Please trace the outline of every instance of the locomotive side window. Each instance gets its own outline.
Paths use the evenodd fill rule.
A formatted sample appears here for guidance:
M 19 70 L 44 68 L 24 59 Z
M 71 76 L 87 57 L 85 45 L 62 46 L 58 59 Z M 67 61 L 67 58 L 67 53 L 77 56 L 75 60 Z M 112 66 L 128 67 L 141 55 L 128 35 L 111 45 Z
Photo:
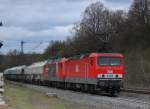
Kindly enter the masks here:
M 93 60 L 91 58 L 90 63 L 92 66 L 93 64 Z
M 117 66 L 121 65 L 121 59 L 116 57 L 99 57 L 98 60 L 98 65 L 107 66 Z
M 117 66 L 121 65 L 121 61 L 120 58 L 110 58 L 110 65 L 113 66 Z

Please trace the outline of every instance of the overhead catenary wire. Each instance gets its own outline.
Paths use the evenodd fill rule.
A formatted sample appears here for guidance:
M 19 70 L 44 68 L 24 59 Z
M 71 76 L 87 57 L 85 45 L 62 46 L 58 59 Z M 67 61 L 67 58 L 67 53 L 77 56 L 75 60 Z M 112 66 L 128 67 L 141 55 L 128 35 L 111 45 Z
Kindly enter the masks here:
M 50 41 L 39 41 L 41 42 L 33 41 L 25 41 L 25 43 L 32 44 L 38 44 L 36 46 L 32 47 L 32 49 L 27 52 L 33 52 L 37 49 L 43 44 L 48 43 L 50 43 Z
M 27 41 L 21 40 L 21 42 L 17 40 L 16 41 L 14 40 L 6 40 L 8 41 L 3 41 L 5 44 L 4 48 L 7 49 L 9 50 L 7 51 L 11 50 L 10 51 L 15 49 L 16 47 L 18 49 L 20 48 L 20 44 L 18 43 L 21 43 L 21 54 L 22 53 L 27 50 L 25 49 L 29 50 L 27 52 L 35 52 L 35 50 L 39 48 L 42 44 L 48 44 L 52 41 Z M 15 45 L 15 47 L 12 46 Z M 32 46 L 35 45 L 34 47 Z M 20 51 L 20 50 L 17 50 L 19 51 Z M 26 45 L 23 45 L 24 44 Z M 12 49 L 9 49 L 10 48 Z
M 35 46 L 32 50 L 34 50 L 38 48 L 42 43 L 43 45 L 43 42 L 40 42 L 39 44 Z

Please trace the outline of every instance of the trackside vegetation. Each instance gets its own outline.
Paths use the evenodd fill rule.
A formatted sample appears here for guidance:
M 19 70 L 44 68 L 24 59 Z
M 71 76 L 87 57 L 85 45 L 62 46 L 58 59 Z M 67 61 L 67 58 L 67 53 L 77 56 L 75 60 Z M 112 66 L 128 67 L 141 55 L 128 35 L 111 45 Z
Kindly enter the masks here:
M 96 108 L 92 107 L 86 105 L 78 104 L 68 101 L 66 101 L 62 99 L 60 99 L 56 97 L 50 97 L 46 96 L 46 94 L 30 89 L 22 86 L 10 84 L 6 84 L 5 91 L 6 89 L 5 94 L 5 99 L 8 105 L 5 109 L 89 109 L 94 108 L 94 109 Z

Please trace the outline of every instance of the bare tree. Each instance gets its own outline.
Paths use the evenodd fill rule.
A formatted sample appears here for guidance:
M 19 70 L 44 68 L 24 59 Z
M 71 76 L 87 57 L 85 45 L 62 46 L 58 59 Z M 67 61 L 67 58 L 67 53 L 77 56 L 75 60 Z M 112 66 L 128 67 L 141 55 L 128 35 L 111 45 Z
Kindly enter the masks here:
M 111 39 L 114 33 L 115 33 L 114 26 L 112 21 L 114 17 L 114 12 L 112 12 L 107 9 L 99 2 L 93 4 L 88 7 L 87 8 L 85 11 L 84 16 L 81 23 L 81 28 L 84 28 L 85 32 L 86 33 L 90 35 L 95 36 L 100 40 L 103 42 L 107 42 L 108 43 Z
M 109 9 L 105 8 L 101 2 L 97 2 L 87 7 L 85 11 L 82 19 L 80 23 L 74 26 L 75 33 L 75 37 L 78 39 L 76 41 L 80 43 L 80 45 L 84 45 L 88 46 L 90 45 L 89 49 L 90 48 L 95 48 L 99 47 L 99 49 L 105 49 L 101 46 L 105 46 L 104 47 L 108 45 L 110 46 L 110 42 L 119 35 L 117 34 L 119 31 L 118 26 L 122 23 L 125 16 L 124 17 L 124 12 L 120 10 L 116 11 L 116 12 L 108 10 Z M 86 48 L 85 46 L 84 48 Z M 106 48 L 107 50 L 107 47 Z
M 150 0 L 134 0 L 134 1 L 130 9 L 129 14 L 129 18 L 134 20 L 131 21 L 138 23 L 140 23 L 145 24 L 150 23 Z

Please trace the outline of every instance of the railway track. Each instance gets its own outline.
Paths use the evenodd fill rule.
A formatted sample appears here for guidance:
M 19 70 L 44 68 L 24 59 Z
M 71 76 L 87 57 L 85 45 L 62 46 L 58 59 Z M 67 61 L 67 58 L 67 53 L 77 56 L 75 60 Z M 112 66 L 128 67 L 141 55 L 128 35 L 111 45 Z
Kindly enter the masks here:
M 141 94 L 150 94 L 150 90 L 146 89 L 135 89 L 127 88 L 125 89 L 120 89 L 124 92 L 134 93 Z
M 139 94 L 150 94 L 150 89 L 136 89 L 126 88 L 122 88 L 121 91 L 124 92 L 134 93 Z M 15 82 L 13 81 L 9 81 L 9 82 L 14 84 L 21 85 L 22 83 Z M 7 82 L 8 82 L 8 81 L 7 80 Z

